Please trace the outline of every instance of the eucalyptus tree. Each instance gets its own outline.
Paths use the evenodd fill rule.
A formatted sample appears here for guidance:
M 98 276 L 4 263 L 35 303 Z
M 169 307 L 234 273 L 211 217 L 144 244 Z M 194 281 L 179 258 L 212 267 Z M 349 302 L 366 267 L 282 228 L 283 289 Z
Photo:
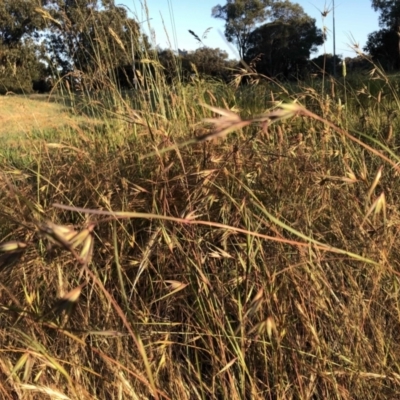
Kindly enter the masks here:
M 240 57 L 243 58 L 249 46 L 250 35 L 257 25 L 265 22 L 268 18 L 270 11 L 270 7 L 274 2 L 276 0 L 227 0 L 226 5 L 216 5 L 212 10 L 212 16 L 221 19 L 225 21 L 225 35 L 228 41 L 234 43 L 236 46 Z
M 282 75 L 286 77 L 293 76 L 297 77 L 303 75 L 309 66 L 309 59 L 311 54 L 317 51 L 318 46 L 323 44 L 323 34 L 321 30 L 316 27 L 316 21 L 304 12 L 304 9 L 298 4 L 287 1 L 277 1 L 271 8 L 268 22 L 259 26 L 252 31 L 249 37 L 248 44 L 248 49 L 245 55 L 245 59 L 249 61 L 260 55 L 260 59 L 257 64 L 257 70 L 269 76 L 275 76 Z
M 391 64 L 396 68 L 400 68 L 400 2 L 397 0 L 372 0 L 372 8 L 380 13 L 379 19 L 379 23 L 381 30 L 374 32 L 369 35 L 365 50 L 369 52 L 374 58 L 379 60 L 385 64 L 390 68 Z
M 32 90 L 32 81 L 38 79 L 44 70 L 44 65 L 40 63 L 38 56 L 40 52 L 41 48 L 38 40 L 40 32 L 45 26 L 44 22 L 40 15 L 37 11 L 38 5 L 44 5 L 46 1 L 30 0 L 2 0 L 0 3 L 0 94 L 8 91 L 19 92 L 28 92 Z
M 375 11 L 380 11 L 379 23 L 381 27 L 389 28 L 394 30 L 400 34 L 400 2 L 397 0 L 372 0 L 372 6 Z
M 49 0 L 44 15 L 48 23 L 48 28 L 45 39 L 46 47 L 50 63 L 57 68 L 61 69 L 64 74 L 73 71 L 77 72 L 91 78 L 92 82 L 97 78 L 104 82 L 108 79 L 120 78 L 126 82 L 132 80 L 133 58 L 133 53 L 150 47 L 147 38 L 140 32 L 139 25 L 134 19 L 129 17 L 127 9 L 120 5 L 116 5 L 114 0 Z M 123 79 L 115 75 L 126 75 Z
M 228 53 L 218 48 L 212 48 L 204 46 L 195 51 L 186 55 L 187 56 L 182 57 L 182 66 L 184 70 L 193 72 L 193 64 L 200 75 L 212 77 L 224 80 L 228 80 L 231 74 L 231 69 L 236 66 L 237 62 L 229 60 Z
M 27 0 L 2 0 L 0 3 L 0 40 L 4 45 L 11 46 L 19 44 L 23 38 L 34 36 L 37 37 L 39 32 L 45 25 L 40 13 L 37 12 L 38 6 L 46 5 L 47 1 Z

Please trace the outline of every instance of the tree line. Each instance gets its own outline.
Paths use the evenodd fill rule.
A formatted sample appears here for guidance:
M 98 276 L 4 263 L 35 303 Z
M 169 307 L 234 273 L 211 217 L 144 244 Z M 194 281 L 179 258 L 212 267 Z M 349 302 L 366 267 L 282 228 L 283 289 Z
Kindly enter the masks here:
M 107 79 L 120 82 L 124 84 L 133 80 L 133 68 L 136 61 L 132 59 L 132 54 L 142 52 L 151 47 L 147 37 L 140 32 L 139 23 L 128 16 L 128 10 L 121 6 L 117 6 L 113 0 L 1 0 L 0 5 L 0 94 L 7 91 L 22 92 L 29 92 L 33 89 L 40 91 L 46 90 L 46 85 L 53 85 L 61 76 L 67 85 L 85 85 L 94 86 L 106 83 Z M 81 77 L 91 77 L 85 80 Z
M 384 68 L 388 70 L 400 70 L 400 2 L 397 0 L 372 0 L 372 7 L 380 13 L 379 20 L 380 30 L 373 32 L 368 36 L 368 40 L 365 49 L 371 56 L 374 60 L 379 61 Z
M 140 83 L 142 68 L 155 68 L 149 59 L 157 60 L 168 77 L 173 80 L 177 70 L 181 72 L 183 78 L 188 79 L 195 74 L 205 75 L 228 81 L 239 62 L 230 59 L 225 51 L 208 47 L 205 43 L 207 31 L 201 38 L 196 32 L 188 31 L 200 46 L 195 52 L 176 52 L 152 47 L 148 38 L 140 29 L 140 23 L 129 16 L 128 9 L 112 0 L 1 0 L 0 5 L 0 93 L 17 92 L 45 91 L 61 81 L 71 87 L 92 90 L 113 82 L 124 88 L 135 87 Z M 225 22 L 225 37 L 237 47 L 239 57 L 256 68 L 257 72 L 268 76 L 288 79 L 305 77 L 312 72 L 325 68 L 329 71 L 331 65 L 341 60 L 330 56 L 311 58 L 325 39 L 324 34 L 316 25 L 316 21 L 305 13 L 301 6 L 288 0 L 227 0 L 225 4 L 213 7 L 212 16 Z M 388 0 L 372 0 L 372 7 L 380 12 L 380 30 L 369 35 L 365 50 L 377 61 L 389 69 L 400 69 L 400 2 Z

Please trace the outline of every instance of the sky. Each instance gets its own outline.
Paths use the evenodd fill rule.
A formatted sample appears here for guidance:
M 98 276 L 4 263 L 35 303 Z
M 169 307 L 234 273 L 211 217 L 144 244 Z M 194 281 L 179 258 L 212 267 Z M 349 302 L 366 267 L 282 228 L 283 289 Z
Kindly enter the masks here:
M 224 5 L 226 0 L 146 0 L 116 0 L 116 4 L 122 4 L 128 7 L 136 18 L 141 24 L 142 28 L 153 40 L 153 44 L 157 45 L 163 49 L 167 48 L 185 50 L 195 50 L 200 46 L 193 36 L 187 31 L 193 30 L 200 38 L 207 29 L 211 28 L 203 42 L 208 47 L 223 49 L 228 52 L 230 58 L 239 58 L 235 46 L 227 42 L 224 36 L 224 21 L 211 17 L 211 11 L 214 6 L 219 4 Z M 357 43 L 362 49 L 366 43 L 368 34 L 379 29 L 378 20 L 379 14 L 372 9 L 370 0 L 298 0 L 293 2 L 300 4 L 308 15 L 316 19 L 316 26 L 321 29 L 325 26 L 328 30 L 328 39 L 325 43 L 325 52 L 333 53 L 333 11 L 322 21 L 321 11 L 331 10 L 335 3 L 336 53 L 345 57 L 352 57 L 356 55 L 349 45 Z M 322 45 L 316 55 L 324 53 L 324 49 Z M 147 5 L 148 13 L 144 10 Z

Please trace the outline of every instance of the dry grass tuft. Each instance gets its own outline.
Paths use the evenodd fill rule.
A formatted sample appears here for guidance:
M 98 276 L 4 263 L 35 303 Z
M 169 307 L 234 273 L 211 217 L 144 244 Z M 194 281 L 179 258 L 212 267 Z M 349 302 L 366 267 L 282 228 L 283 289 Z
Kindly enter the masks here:
M 346 76 L 346 88 L 332 80 L 329 96 L 314 80 L 315 86 L 268 83 L 236 88 L 207 80 L 168 85 L 156 66 L 144 79 L 149 88 L 141 87 L 133 99 L 108 85 L 107 90 L 71 101 L 88 118 L 101 119 L 102 125 L 36 131 L 33 141 L 0 147 L 0 398 L 51 399 L 306 399 L 329 398 L 352 399 L 398 398 L 400 393 L 399 264 L 400 203 L 397 111 L 400 104 L 389 78 L 376 69 L 381 86 L 374 93 L 372 84 L 361 89 Z

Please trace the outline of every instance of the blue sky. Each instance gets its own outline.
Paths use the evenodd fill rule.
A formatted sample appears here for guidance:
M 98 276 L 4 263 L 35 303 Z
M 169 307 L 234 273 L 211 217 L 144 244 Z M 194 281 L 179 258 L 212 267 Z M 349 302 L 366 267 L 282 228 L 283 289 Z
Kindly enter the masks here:
M 142 24 L 143 30 L 148 34 L 150 24 L 156 44 L 163 48 L 194 50 L 199 47 L 195 39 L 188 33 L 189 28 L 201 37 L 208 28 L 212 28 L 203 42 L 208 46 L 214 48 L 218 47 L 228 52 L 231 58 L 237 58 L 234 47 L 226 42 L 223 37 L 224 25 L 223 21 L 211 17 L 211 9 L 218 4 L 224 5 L 226 0 L 147 0 L 146 4 L 143 0 L 117 0 L 116 3 L 125 5 L 131 9 L 139 21 L 144 21 L 148 18 L 144 8 L 144 3 L 148 8 L 148 12 L 151 20 Z M 354 52 L 348 46 L 354 40 L 362 48 L 365 44 L 369 33 L 379 29 L 378 20 L 379 14 L 372 9 L 370 0 L 335 0 L 336 40 L 336 53 L 345 56 L 354 56 Z M 332 9 L 332 0 L 300 0 L 294 1 L 301 5 L 307 14 L 316 19 L 317 26 L 321 29 L 324 24 L 328 29 L 328 39 L 325 44 L 327 53 L 333 53 L 332 28 L 332 11 L 323 21 L 319 10 Z M 320 55 L 324 52 L 323 47 L 319 48 Z

